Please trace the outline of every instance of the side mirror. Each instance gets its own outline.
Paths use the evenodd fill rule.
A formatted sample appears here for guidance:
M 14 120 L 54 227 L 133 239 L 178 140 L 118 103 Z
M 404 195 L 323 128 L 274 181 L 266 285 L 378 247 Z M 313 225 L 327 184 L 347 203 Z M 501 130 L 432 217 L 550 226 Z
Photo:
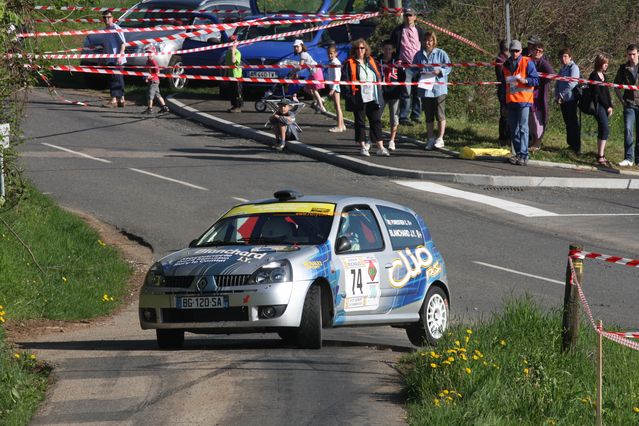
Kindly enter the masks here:
M 198 239 L 196 239 L 192 240 L 189 244 L 188 247 L 191 248 L 195 247 L 198 241 Z
M 350 241 L 346 236 L 342 236 L 337 239 L 336 248 L 336 252 L 337 254 L 345 252 L 351 250 L 351 245 Z

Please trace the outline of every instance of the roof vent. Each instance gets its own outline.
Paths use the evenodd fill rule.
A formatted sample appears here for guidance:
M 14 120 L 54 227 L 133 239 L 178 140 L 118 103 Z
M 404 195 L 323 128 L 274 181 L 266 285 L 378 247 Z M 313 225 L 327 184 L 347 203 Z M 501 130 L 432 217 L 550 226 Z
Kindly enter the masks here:
M 293 200 L 299 198 L 300 198 L 304 195 L 294 190 L 280 190 L 274 193 L 274 197 L 280 201 L 284 201 Z

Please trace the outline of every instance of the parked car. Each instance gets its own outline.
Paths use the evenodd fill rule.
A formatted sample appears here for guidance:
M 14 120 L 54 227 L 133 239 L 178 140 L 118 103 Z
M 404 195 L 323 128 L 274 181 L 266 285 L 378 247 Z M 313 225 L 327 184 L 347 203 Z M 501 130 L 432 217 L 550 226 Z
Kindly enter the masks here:
M 344 62 L 348 56 L 351 41 L 360 38 L 369 38 L 373 32 L 377 23 L 374 19 L 292 36 L 284 36 L 271 40 L 242 45 L 238 48 L 242 55 L 243 65 L 296 65 L 300 62 L 293 54 L 292 44 L 295 39 L 303 40 L 311 56 L 320 64 L 327 64 L 329 61 L 326 49 L 331 43 L 336 46 L 339 60 Z M 277 19 L 280 15 L 306 12 L 323 13 L 361 13 L 379 10 L 377 0 L 370 2 L 351 0 L 343 0 L 335 3 L 331 0 L 307 1 L 299 6 L 305 10 L 292 11 L 288 10 L 280 10 L 273 12 L 262 12 L 247 19 Z M 249 40 L 261 36 L 274 35 L 324 25 L 333 21 L 326 21 L 314 23 L 302 22 L 304 17 L 287 17 L 285 19 L 296 20 L 301 22 L 280 25 L 266 25 L 239 27 L 235 34 L 238 40 Z M 223 65 L 226 48 L 186 54 L 182 57 L 184 65 Z M 274 78 L 286 78 L 291 70 L 274 68 L 270 69 L 243 69 L 243 77 Z M 184 42 L 184 49 L 203 47 L 206 43 L 200 40 L 189 39 Z M 187 73 L 209 75 L 224 75 L 218 70 L 199 70 L 186 70 Z M 259 0 L 250 0 L 251 10 L 259 10 Z M 304 70 L 298 74 L 301 79 L 308 77 L 310 71 Z M 257 84 L 244 83 L 249 86 Z
M 444 260 L 434 243 L 423 219 L 408 207 L 378 199 L 348 196 L 304 196 L 290 189 L 275 192 L 274 198 L 236 205 L 186 248 L 159 259 L 148 271 L 139 297 L 139 318 L 142 329 L 155 329 L 159 348 L 166 349 L 183 347 L 185 332 L 213 334 L 217 333 L 276 332 L 282 339 L 295 343 L 302 348 L 321 348 L 323 328 L 368 325 L 388 325 L 405 328 L 409 339 L 415 345 L 436 344 L 448 327 L 450 294 Z
M 144 28 L 162 25 L 184 25 L 229 22 L 234 22 L 257 11 L 251 11 L 249 0 L 146 0 L 135 5 L 121 16 L 118 23 L 123 28 Z M 177 55 L 161 55 L 157 56 L 158 64 L 173 74 L 179 74 L 183 73 L 181 56 Z M 144 32 L 136 33 L 130 32 L 124 34 L 127 42 L 167 36 L 185 32 L 184 30 Z M 102 53 L 103 40 L 104 34 L 94 34 L 86 37 L 83 46 L 87 48 L 93 46 L 92 50 L 86 49 L 81 53 Z M 154 43 L 158 52 L 172 52 L 182 49 L 184 39 L 177 39 Z M 148 12 L 155 9 L 218 10 L 234 10 L 231 12 L 198 14 L 194 13 L 176 13 Z M 167 22 L 128 22 L 122 20 L 128 18 L 162 18 L 171 19 Z M 144 66 L 146 62 L 146 57 L 127 58 L 127 66 Z M 222 34 L 218 31 L 196 39 L 205 42 L 212 40 L 222 40 Z M 83 59 L 80 65 L 103 65 L 106 61 L 102 59 Z M 187 80 L 174 77 L 169 83 L 174 88 L 182 88 Z M 124 53 L 143 53 L 145 46 L 127 46 Z M 96 78 L 103 79 L 103 75 L 87 74 L 89 86 L 95 86 Z M 225 34 L 230 36 L 234 29 Z M 134 11 L 134 9 L 144 9 L 141 11 Z

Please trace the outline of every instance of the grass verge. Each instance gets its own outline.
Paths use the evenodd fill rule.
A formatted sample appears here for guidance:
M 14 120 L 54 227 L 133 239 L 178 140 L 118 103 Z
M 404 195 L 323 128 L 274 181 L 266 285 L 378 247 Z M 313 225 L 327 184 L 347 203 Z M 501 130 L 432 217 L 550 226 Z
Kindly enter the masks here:
M 596 395 L 595 355 L 597 350 L 596 335 L 589 324 L 583 324 L 578 346 L 574 352 L 563 355 L 560 350 L 561 334 L 561 312 L 546 313 L 530 299 L 507 301 L 503 313 L 471 328 L 462 325 L 453 327 L 438 347 L 433 349 L 424 348 L 404 357 L 400 363 L 408 398 L 409 424 L 500 425 L 569 425 L 594 423 Z M 637 424 L 639 420 L 639 377 L 635 373 L 639 368 L 639 354 L 627 348 L 604 339 L 603 350 L 604 355 L 603 416 L 604 424 Z
M 29 353 L 16 353 L 6 341 L 2 324 L 24 320 L 74 320 L 91 318 L 113 312 L 125 295 L 131 269 L 116 250 L 104 244 L 98 234 L 77 217 L 61 209 L 28 184 L 25 191 L 26 196 L 16 207 L 0 214 L 0 419 L 2 424 L 26 424 L 44 396 L 49 368 Z

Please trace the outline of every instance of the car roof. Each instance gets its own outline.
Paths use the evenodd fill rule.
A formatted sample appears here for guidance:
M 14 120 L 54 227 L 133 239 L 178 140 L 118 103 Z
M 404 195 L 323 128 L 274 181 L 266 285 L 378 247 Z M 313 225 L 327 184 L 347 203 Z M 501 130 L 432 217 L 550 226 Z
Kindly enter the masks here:
M 146 0 L 140 3 L 146 6 L 150 4 L 160 6 L 168 6 L 171 8 L 192 9 L 196 9 L 201 7 L 207 5 L 218 3 L 235 4 L 245 4 L 250 7 L 249 0 L 229 0 L 231 1 L 223 0 Z
M 311 202 L 324 203 L 333 203 L 339 206 L 367 204 L 368 205 L 383 205 L 396 208 L 403 210 L 407 209 L 414 213 L 409 207 L 388 201 L 369 197 L 346 195 L 305 195 L 292 199 L 279 200 L 275 198 L 271 198 L 251 201 L 239 204 L 239 205 L 262 204 L 284 202 L 303 202 L 307 203 Z

